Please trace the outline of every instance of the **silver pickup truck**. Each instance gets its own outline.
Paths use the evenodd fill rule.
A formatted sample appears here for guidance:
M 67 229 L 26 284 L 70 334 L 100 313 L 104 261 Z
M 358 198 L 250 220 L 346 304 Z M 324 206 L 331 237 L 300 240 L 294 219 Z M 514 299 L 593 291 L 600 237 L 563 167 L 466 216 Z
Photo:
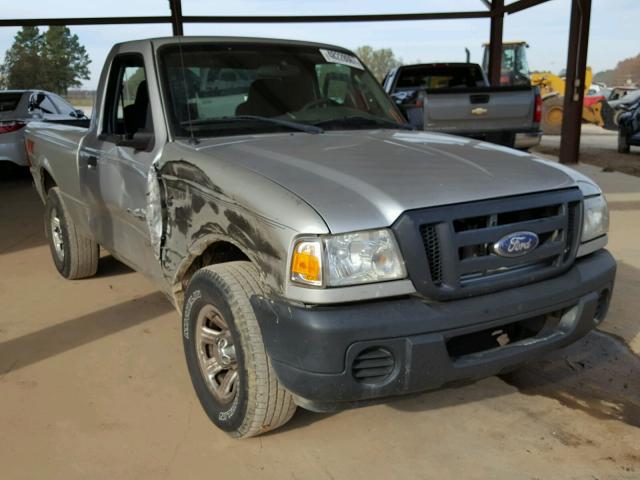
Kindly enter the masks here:
M 120 43 L 111 50 L 101 77 L 90 128 L 42 122 L 27 125 L 26 145 L 36 186 L 45 204 L 45 225 L 55 267 L 66 278 L 77 279 L 97 273 L 100 247 L 153 280 L 182 314 L 182 333 L 187 365 L 197 396 L 212 422 L 235 437 L 249 437 L 285 424 L 298 405 L 318 412 L 346 408 L 508 371 L 578 339 L 605 319 L 617 264 L 606 250 L 608 220 L 607 205 L 597 185 L 578 172 L 518 151 L 465 138 L 408 129 L 396 107 L 355 55 L 339 47 L 303 42 L 246 38 L 174 37 Z
M 401 66 L 389 71 L 383 82 L 384 90 L 391 96 L 413 126 L 420 129 L 466 136 L 524 150 L 539 144 L 542 134 L 540 127 L 542 108 L 542 101 L 537 87 L 525 86 L 491 86 L 481 66 L 473 63 L 431 63 Z

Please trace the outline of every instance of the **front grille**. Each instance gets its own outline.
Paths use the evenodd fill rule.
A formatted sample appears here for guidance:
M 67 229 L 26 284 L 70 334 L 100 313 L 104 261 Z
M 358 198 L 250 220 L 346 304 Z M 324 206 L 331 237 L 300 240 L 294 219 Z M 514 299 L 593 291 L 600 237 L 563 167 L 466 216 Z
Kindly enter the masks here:
M 560 273 L 571 265 L 575 257 L 581 220 L 581 192 L 576 189 L 453 205 L 404 213 L 394 226 L 411 278 L 418 289 L 427 296 L 437 299 L 446 299 L 485 293 L 540 280 Z M 494 244 L 504 236 L 519 231 L 532 232 L 538 236 L 539 244 L 533 251 L 518 257 L 506 257 L 495 254 Z
M 364 350 L 355 357 L 352 366 L 352 375 L 359 383 L 380 383 L 389 377 L 393 371 L 395 362 L 393 355 L 389 350 L 381 347 L 372 347 Z

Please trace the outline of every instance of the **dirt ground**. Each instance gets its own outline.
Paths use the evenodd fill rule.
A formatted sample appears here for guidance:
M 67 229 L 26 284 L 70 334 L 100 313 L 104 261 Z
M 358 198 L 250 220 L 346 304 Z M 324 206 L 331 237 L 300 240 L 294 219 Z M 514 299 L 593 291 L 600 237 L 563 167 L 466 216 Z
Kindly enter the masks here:
M 617 132 L 603 129 L 594 125 L 584 124 L 582 128 L 580 155 L 580 162 L 597 166 L 608 171 L 616 171 L 640 177 L 640 147 L 631 147 L 630 154 L 621 154 L 617 152 Z M 541 145 L 534 150 L 544 154 L 555 156 L 559 156 L 560 136 L 543 136 Z
M 0 479 L 115 479 L 169 478 L 363 479 L 394 478 L 640 480 L 640 244 L 640 179 L 611 174 L 603 180 L 611 194 L 612 222 L 610 248 L 619 261 L 619 274 L 609 317 L 599 331 L 508 378 L 490 378 L 468 386 L 399 399 L 387 404 L 330 414 L 316 414 L 299 410 L 290 424 L 276 432 L 244 441 L 232 440 L 209 423 L 192 390 L 183 358 L 178 315 L 146 279 L 104 254 L 97 278 L 66 282 L 55 272 L 43 234 L 41 205 L 27 177 L 0 182 Z

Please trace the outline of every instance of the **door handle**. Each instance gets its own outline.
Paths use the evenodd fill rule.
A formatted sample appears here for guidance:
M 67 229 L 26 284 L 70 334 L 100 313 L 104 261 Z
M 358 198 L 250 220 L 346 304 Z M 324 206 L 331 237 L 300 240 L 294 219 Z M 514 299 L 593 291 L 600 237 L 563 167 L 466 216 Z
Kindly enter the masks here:
M 87 156 L 87 167 L 91 169 L 96 168 L 97 166 L 97 156 L 92 155 L 88 155 L 90 156 Z

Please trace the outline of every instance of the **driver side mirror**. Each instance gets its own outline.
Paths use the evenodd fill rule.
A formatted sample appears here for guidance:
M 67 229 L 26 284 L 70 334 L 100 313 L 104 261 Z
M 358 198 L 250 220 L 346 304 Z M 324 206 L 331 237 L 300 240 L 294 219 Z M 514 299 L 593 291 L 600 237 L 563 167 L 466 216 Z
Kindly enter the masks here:
M 80 109 L 77 109 L 70 113 L 70 117 L 71 116 L 75 118 L 81 119 L 85 117 L 86 117 L 85 113 L 84 111 Z

